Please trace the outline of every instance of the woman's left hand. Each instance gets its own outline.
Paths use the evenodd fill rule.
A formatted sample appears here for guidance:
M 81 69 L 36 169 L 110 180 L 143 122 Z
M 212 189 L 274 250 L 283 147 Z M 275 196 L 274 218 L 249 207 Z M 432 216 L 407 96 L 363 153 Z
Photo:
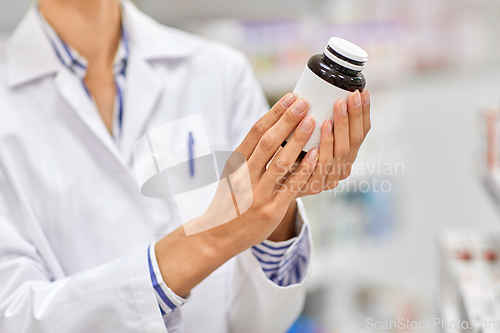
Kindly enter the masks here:
M 364 89 L 363 93 L 355 92 L 351 93 L 346 102 L 343 99 L 335 103 L 333 112 L 334 116 L 334 127 L 330 119 L 326 120 L 321 126 L 321 140 L 319 150 L 319 160 L 314 172 L 297 197 L 312 195 L 336 188 L 340 180 L 346 179 L 351 173 L 353 164 L 357 156 L 359 149 L 371 127 L 370 114 L 370 97 L 368 91 Z

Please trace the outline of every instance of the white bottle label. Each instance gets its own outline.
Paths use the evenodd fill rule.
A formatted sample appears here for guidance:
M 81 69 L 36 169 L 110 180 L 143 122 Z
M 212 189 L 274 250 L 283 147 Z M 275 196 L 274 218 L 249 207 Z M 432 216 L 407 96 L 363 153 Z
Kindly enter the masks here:
M 315 128 L 309 140 L 303 149 L 306 152 L 313 148 L 318 148 L 320 144 L 321 132 L 321 126 L 326 119 L 331 119 L 333 123 L 333 106 L 337 101 L 342 99 L 346 100 L 350 93 L 349 91 L 337 87 L 327 82 L 318 76 L 306 65 L 306 66 L 294 90 L 294 91 L 299 97 L 307 99 L 309 103 L 308 115 L 312 115 L 316 122 Z

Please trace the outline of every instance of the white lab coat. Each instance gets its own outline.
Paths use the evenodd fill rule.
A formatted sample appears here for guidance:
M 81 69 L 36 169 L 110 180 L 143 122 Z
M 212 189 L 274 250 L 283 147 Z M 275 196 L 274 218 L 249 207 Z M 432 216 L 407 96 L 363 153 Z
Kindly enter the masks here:
M 95 107 L 82 88 L 81 82 L 60 63 L 37 21 L 33 11 L 29 12 L 9 39 L 0 46 L 0 331 L 4 333 L 41 332 L 61 333 L 68 332 L 167 332 L 153 291 L 147 260 L 147 246 L 181 225 L 175 207 L 168 199 L 150 199 L 140 194 L 133 167 L 132 147 L 136 140 L 147 131 L 170 121 L 200 112 L 213 150 L 233 149 L 242 140 L 250 127 L 268 107 L 243 55 L 229 48 L 158 24 L 139 11 L 127 0 L 124 6 L 130 42 L 130 55 L 127 71 L 122 138 L 119 146 L 107 131 Z M 247 250 L 222 266 L 192 290 L 190 301 L 180 309 L 185 332 L 234 332 L 283 333 L 303 308 L 305 282 L 282 288 L 267 279 L 252 252 Z

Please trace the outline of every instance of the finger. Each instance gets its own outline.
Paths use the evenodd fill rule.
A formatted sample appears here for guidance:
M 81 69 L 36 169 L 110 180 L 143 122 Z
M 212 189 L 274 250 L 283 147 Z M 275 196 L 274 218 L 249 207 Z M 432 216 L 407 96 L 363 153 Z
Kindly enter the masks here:
M 328 174 L 333 166 L 333 147 L 334 143 L 333 132 L 333 125 L 331 119 L 327 119 L 323 124 L 321 128 L 321 137 L 319 151 L 319 156 L 318 163 L 316 167 L 315 171 L 310 178 L 308 184 L 307 193 L 300 193 L 309 195 L 313 194 L 317 194 L 323 191 L 326 181 Z
M 358 149 L 362 142 L 364 137 L 363 126 L 362 111 L 362 101 L 360 92 L 357 90 L 349 96 L 347 100 L 347 109 L 349 125 L 349 129 L 350 147 L 351 151 L 354 149 Z
M 244 155 L 247 160 L 248 160 L 262 136 L 282 117 L 285 112 L 297 99 L 297 95 L 294 93 L 289 93 L 284 96 L 263 116 L 255 123 L 243 141 L 236 150 Z
M 349 122 L 347 112 L 347 105 L 344 100 L 340 100 L 334 104 L 334 128 L 333 132 L 334 136 L 333 161 L 333 167 L 327 179 L 327 185 L 329 189 L 336 187 L 340 176 L 344 168 L 345 162 L 350 149 L 349 134 Z
M 263 181 L 270 187 L 274 187 L 277 181 L 278 180 L 289 172 L 300 154 L 303 148 L 309 139 L 315 127 L 315 122 L 313 116 L 306 116 L 301 122 L 286 145 L 279 152 L 270 164 L 263 176 Z
M 250 170 L 257 170 L 262 171 L 286 138 L 290 135 L 307 113 L 308 107 L 308 102 L 304 99 L 299 99 L 290 107 L 286 111 L 280 119 L 260 138 L 254 151 L 249 159 L 249 166 Z
M 343 172 L 340 177 L 340 179 L 344 179 L 348 177 L 351 173 L 353 164 L 355 161 L 361 145 L 370 129 L 371 129 L 370 110 L 370 96 L 367 90 L 364 90 L 361 96 L 362 104 L 363 136 L 360 143 L 354 148 L 352 146 L 352 139 L 351 142 L 351 150 L 347 158 L 345 166 Z
M 357 90 L 351 94 L 347 100 L 347 104 L 349 124 L 349 134 L 350 150 L 347 157 L 345 167 L 343 171 L 344 173 L 341 177 L 341 179 L 346 178 L 351 172 L 352 164 L 355 160 L 357 156 L 358 151 L 364 139 L 364 134 L 362 114 L 362 97 L 359 91 Z
M 304 189 L 304 186 L 307 186 L 309 178 L 316 168 L 319 155 L 317 148 L 312 148 L 306 155 L 297 169 L 283 184 L 278 190 L 278 192 L 275 196 L 275 200 L 277 200 L 279 205 L 287 205 L 295 198 L 296 198 L 300 191 Z
M 371 127 L 370 107 L 371 105 L 370 95 L 368 91 L 369 90 L 364 90 L 362 94 L 363 105 L 362 109 L 363 127 L 364 137 L 366 137 L 367 133 L 370 131 Z

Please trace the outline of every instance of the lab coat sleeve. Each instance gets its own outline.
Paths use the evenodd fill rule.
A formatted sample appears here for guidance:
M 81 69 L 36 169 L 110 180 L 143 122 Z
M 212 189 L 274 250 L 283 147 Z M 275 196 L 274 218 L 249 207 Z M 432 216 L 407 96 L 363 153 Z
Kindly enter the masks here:
M 41 256 L 39 250 L 28 238 L 21 213 L 10 204 L 16 201 L 4 191 L 5 182 L 0 171 L 0 332 L 30 333 L 57 332 L 87 333 L 92 332 L 167 332 L 151 284 L 147 256 L 147 246 L 134 249 L 127 255 L 105 264 L 76 274 L 55 279 L 50 266 L 55 264 L 46 262 Z
M 300 282 L 286 286 L 281 286 L 271 280 L 265 275 L 259 262 L 250 248 L 234 258 L 228 292 L 229 298 L 228 307 L 229 331 L 233 333 L 283 333 L 289 328 L 301 312 L 305 299 L 306 283 L 311 270 L 311 261 L 307 265 L 305 277 Z M 250 66 L 245 59 L 236 72 L 234 84 L 235 90 L 233 95 L 234 99 L 232 115 L 230 121 L 231 139 L 235 146 L 239 145 L 246 135 L 251 127 L 269 108 L 262 92 L 254 77 Z M 309 226 L 302 204 L 299 199 L 299 209 L 305 225 Z M 310 233 L 307 233 L 309 244 L 312 244 Z M 312 246 L 310 246 L 308 257 L 311 257 Z

